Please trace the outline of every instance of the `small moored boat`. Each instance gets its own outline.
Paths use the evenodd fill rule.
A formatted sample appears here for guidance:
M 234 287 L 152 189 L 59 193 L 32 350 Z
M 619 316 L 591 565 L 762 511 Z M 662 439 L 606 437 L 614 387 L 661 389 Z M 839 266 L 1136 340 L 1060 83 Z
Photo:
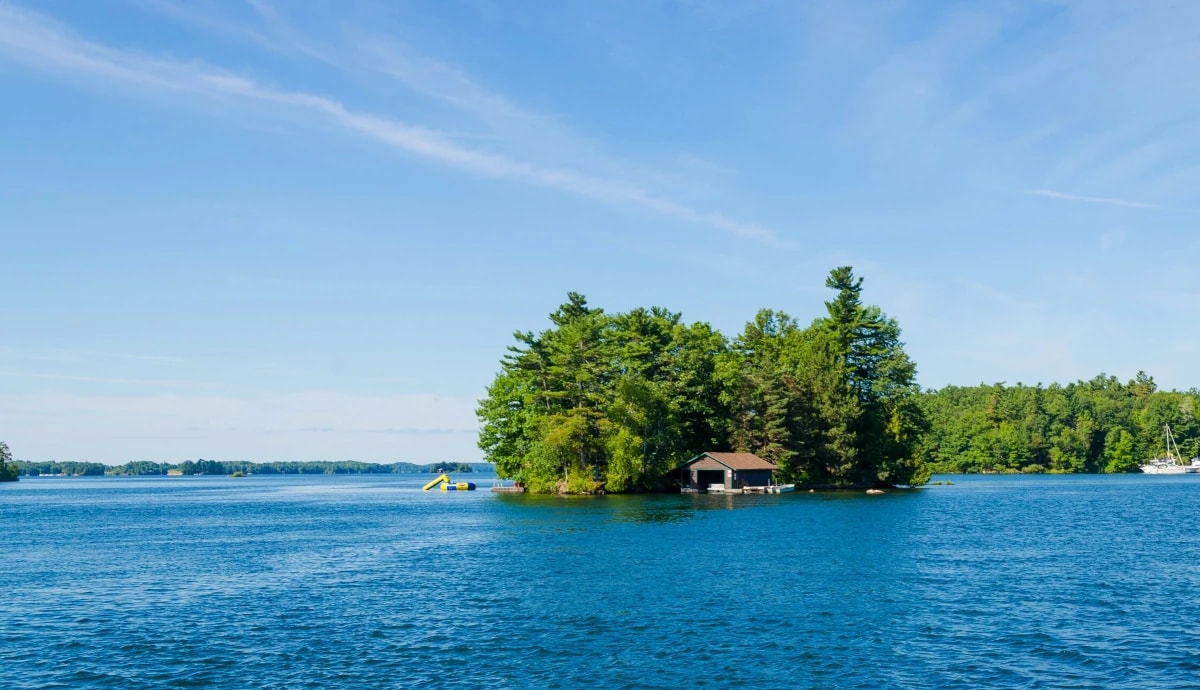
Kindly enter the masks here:
M 1146 474 L 1174 474 L 1196 473 L 1200 472 L 1200 463 L 1195 459 L 1189 464 L 1185 464 L 1179 452 L 1174 440 L 1169 424 L 1164 424 L 1164 430 L 1166 445 L 1166 456 L 1154 458 L 1140 467 L 1141 471 Z

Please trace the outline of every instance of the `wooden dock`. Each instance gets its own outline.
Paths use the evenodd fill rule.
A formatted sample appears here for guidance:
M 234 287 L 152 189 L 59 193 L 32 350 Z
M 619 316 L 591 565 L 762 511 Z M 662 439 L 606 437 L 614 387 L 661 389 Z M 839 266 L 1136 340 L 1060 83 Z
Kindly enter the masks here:
M 720 485 L 712 485 L 702 492 L 690 487 L 685 487 L 681 489 L 681 493 L 700 494 L 722 494 L 726 495 L 733 494 L 766 494 L 787 493 L 794 490 L 794 485 L 782 485 L 750 486 L 728 489 Z
M 721 494 L 727 495 L 734 494 L 760 494 L 769 493 L 770 486 L 751 486 L 727 489 L 723 487 L 718 486 L 716 487 L 710 487 L 702 491 L 698 491 L 693 488 L 687 487 L 681 489 L 681 493 L 704 494 L 716 495 Z
M 512 493 L 524 493 L 526 488 L 522 485 L 514 482 L 513 484 L 502 484 L 498 483 L 493 485 L 491 489 L 492 492 Z

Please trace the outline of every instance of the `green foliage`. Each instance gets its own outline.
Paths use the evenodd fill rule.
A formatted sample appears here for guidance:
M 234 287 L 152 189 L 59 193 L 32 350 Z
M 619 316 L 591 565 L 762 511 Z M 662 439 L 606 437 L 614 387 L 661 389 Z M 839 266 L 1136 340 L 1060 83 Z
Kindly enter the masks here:
M 18 478 L 18 468 L 14 460 L 8 445 L 4 442 L 0 440 L 0 481 L 16 481 Z
M 29 476 L 50 475 L 73 476 L 103 476 L 110 468 L 104 464 L 98 463 L 72 461 L 54 462 L 32 462 L 22 461 L 17 463 L 21 474 Z
M 835 362 L 839 364 L 842 386 L 853 394 L 853 401 L 844 401 L 846 426 L 842 443 L 849 472 L 835 479 L 839 482 L 905 484 L 921 484 L 929 478 L 917 455 L 917 444 L 928 426 L 917 400 L 920 391 L 915 381 L 916 367 L 903 350 L 898 323 L 881 312 L 878 307 L 861 303 L 862 278 L 855 278 L 849 265 L 832 270 L 826 286 L 839 291 L 837 297 L 826 304 L 828 317 L 816 325 L 826 328 L 831 337 Z
M 1106 435 L 1104 448 L 1105 466 L 1104 471 L 1110 473 L 1118 473 L 1131 472 L 1136 471 L 1140 463 L 1134 453 L 1134 436 L 1121 427 L 1112 428 Z
M 590 494 L 595 492 L 598 487 L 598 483 L 594 478 L 593 471 L 580 465 L 574 465 L 570 467 L 562 492 L 572 494 Z
M 824 314 L 805 328 L 784 312 L 762 309 L 732 341 L 702 322 L 685 327 L 679 315 L 657 307 L 610 315 L 592 307 L 576 292 L 549 317 L 553 326 L 539 333 L 518 333 L 477 412 L 482 423 L 479 444 L 501 477 L 521 480 L 533 491 L 581 490 L 594 479 L 613 492 L 653 489 L 669 469 L 703 451 L 726 449 L 754 452 L 778 465 L 778 480 L 833 485 L 924 484 L 932 472 L 1071 473 L 1136 471 L 1142 461 L 1163 453 L 1163 426 L 1170 425 L 1185 457 L 1200 455 L 1199 392 L 1162 391 L 1144 371 L 1126 384 L 1106 375 L 1066 385 L 1009 386 L 1002 383 L 921 392 L 915 382 L 916 368 L 903 349 L 898 323 L 862 300 L 863 281 L 847 266 L 832 270 L 825 284 L 835 292 Z
M 918 400 L 932 426 L 922 442 L 920 452 L 931 467 L 940 472 L 996 472 L 1041 471 L 1056 473 L 1135 472 L 1146 460 L 1165 453 L 1164 426 L 1169 424 L 1185 457 L 1200 454 L 1200 417 L 1197 413 L 1197 392 L 1160 391 L 1151 377 L 1142 372 L 1126 384 L 1102 374 L 1090 380 L 1063 385 L 1037 386 L 993 384 L 970 387 L 951 386 L 922 394 Z
M 530 491 L 591 492 L 598 481 L 608 491 L 652 490 L 671 468 L 703 451 L 729 449 L 753 452 L 779 466 L 779 479 L 815 483 L 854 484 L 921 484 L 930 476 L 917 452 L 926 426 L 914 381 L 915 367 L 903 351 L 898 325 L 875 307 L 860 304 L 861 283 L 847 266 L 832 271 L 828 284 L 839 292 L 827 306 L 829 315 L 804 328 L 784 312 L 761 310 L 732 343 L 705 323 L 684 326 L 679 315 L 657 307 L 610 315 L 588 306 L 585 298 L 575 292 L 549 317 L 553 326 L 539 333 L 519 332 L 477 411 L 482 426 L 478 444 L 501 477 L 522 481 Z
M 834 299 L 826 303 L 827 315 L 803 329 L 787 314 L 763 309 L 734 341 L 722 365 L 727 402 L 732 412 L 731 441 L 735 449 L 752 451 L 778 464 L 784 481 L 841 485 L 922 484 L 930 476 L 917 454 L 918 443 L 926 427 L 915 382 L 915 367 L 903 351 L 899 326 L 876 307 L 861 304 L 861 282 L 848 266 L 832 270 L 826 285 L 838 291 Z
M 652 488 L 679 457 L 698 445 L 708 450 L 722 442 L 718 387 L 713 377 L 714 356 L 725 348 L 724 339 L 705 324 L 683 326 L 678 315 L 657 307 L 613 315 L 589 307 L 583 296 L 569 292 L 567 301 L 549 317 L 554 327 L 540 333 L 518 332 L 486 396 L 476 410 L 482 424 L 479 445 L 500 476 L 522 481 L 530 491 L 593 491 L 597 476 L 607 490 L 631 491 Z
M 542 442 L 536 442 L 531 445 L 530 452 L 522 458 L 519 467 L 519 473 L 509 476 L 523 483 L 528 491 L 534 493 L 552 493 L 557 491 L 565 475 L 563 469 L 564 458 L 551 446 Z M 498 475 L 503 478 L 507 475 Z

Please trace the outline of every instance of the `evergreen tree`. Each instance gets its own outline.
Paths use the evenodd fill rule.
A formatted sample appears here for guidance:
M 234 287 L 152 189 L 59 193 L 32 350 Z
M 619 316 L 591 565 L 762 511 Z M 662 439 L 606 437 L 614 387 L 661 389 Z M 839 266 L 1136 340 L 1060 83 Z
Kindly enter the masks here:
M 733 414 L 730 437 L 731 448 L 743 452 L 753 452 L 787 470 L 790 457 L 794 454 L 788 426 L 796 391 L 784 363 L 782 354 L 798 331 L 795 321 L 784 313 L 765 309 L 760 311 L 733 343 L 725 358 L 724 366 L 726 381 L 725 399 Z
M 16 481 L 18 478 L 18 470 L 8 446 L 5 442 L 0 441 L 0 481 Z
M 921 484 L 928 480 L 928 472 L 917 456 L 917 444 L 927 425 L 917 401 L 919 389 L 915 382 L 916 367 L 903 350 L 898 322 L 887 317 L 878 307 L 863 305 L 861 299 L 862 279 L 855 277 L 851 267 L 843 266 L 831 270 L 826 286 L 837 291 L 837 296 L 826 304 L 828 316 L 816 324 L 829 332 L 841 388 L 850 395 L 834 395 L 833 404 L 842 409 L 833 415 L 844 422 L 838 434 L 839 483 L 870 483 Z
M 554 326 L 536 335 L 519 332 L 477 413 L 482 423 L 479 444 L 502 477 L 518 479 L 533 491 L 589 491 L 601 486 L 614 492 L 652 488 L 683 457 L 716 447 L 724 426 L 714 360 L 725 348 L 724 339 L 706 324 L 683 326 L 679 315 L 660 308 L 637 309 L 625 314 L 610 315 L 588 306 L 584 296 L 569 292 L 568 301 L 549 317 Z

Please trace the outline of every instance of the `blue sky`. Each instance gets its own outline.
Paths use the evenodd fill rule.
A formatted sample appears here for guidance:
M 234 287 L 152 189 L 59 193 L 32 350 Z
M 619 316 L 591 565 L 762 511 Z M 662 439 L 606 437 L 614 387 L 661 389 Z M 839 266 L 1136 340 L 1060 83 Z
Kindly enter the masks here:
M 0 437 L 29 460 L 348 459 L 378 461 L 476 460 L 474 409 L 515 330 L 539 330 L 570 289 L 611 312 L 659 304 L 735 335 L 760 307 L 781 308 L 805 322 L 822 313 L 828 269 L 849 262 L 865 280 L 865 299 L 899 320 L 922 385 L 1072 381 L 1105 372 L 1126 379 L 1144 369 L 1166 388 L 1199 386 L 1200 264 L 1200 3 L 1184 2 L 604 2 L 282 2 L 278 0 L 147 0 L 0 2 L 0 317 Z

